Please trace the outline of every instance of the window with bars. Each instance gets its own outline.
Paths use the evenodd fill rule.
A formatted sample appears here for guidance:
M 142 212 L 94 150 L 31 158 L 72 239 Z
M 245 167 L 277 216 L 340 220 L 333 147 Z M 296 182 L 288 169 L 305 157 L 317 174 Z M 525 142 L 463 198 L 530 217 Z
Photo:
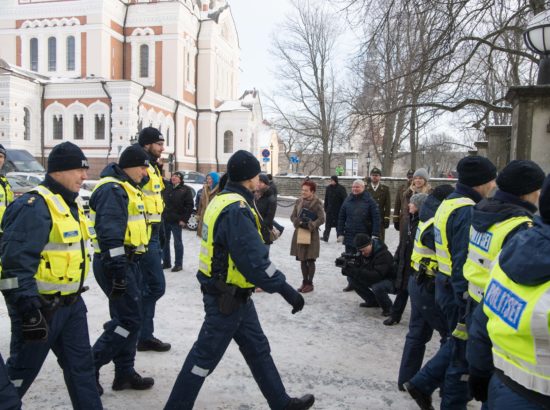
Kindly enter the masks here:
M 24 140 L 30 141 L 31 137 L 31 120 L 30 113 L 29 109 L 25 107 L 24 110 Z
M 75 38 L 74 36 L 70 36 L 68 37 L 67 38 L 66 50 L 67 60 L 67 71 L 74 71 L 75 69 Z
M 76 114 L 74 115 L 73 128 L 73 135 L 75 140 L 83 140 L 84 138 L 84 119 L 82 115 L 80 114 Z
M 38 39 L 33 37 L 30 41 L 30 70 L 33 71 L 37 72 L 38 70 Z
M 140 46 L 140 77 L 143 78 L 148 78 L 149 76 L 149 46 L 144 44 Z
M 59 116 L 54 116 L 53 119 L 53 139 L 58 140 L 62 140 L 63 138 L 63 118 L 60 114 Z
M 96 114 L 95 117 L 94 121 L 95 129 L 95 139 L 98 140 L 104 140 L 105 138 L 105 116 L 101 114 Z
M 56 71 L 56 62 L 57 64 L 56 57 L 56 38 L 54 37 L 49 37 L 48 40 L 48 71 Z

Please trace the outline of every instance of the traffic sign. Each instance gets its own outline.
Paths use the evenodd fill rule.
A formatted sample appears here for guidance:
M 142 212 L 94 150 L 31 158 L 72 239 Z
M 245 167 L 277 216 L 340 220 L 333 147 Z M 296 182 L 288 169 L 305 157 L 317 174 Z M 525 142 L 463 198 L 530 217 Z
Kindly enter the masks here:
M 265 158 L 269 158 L 270 156 L 270 151 L 267 149 L 263 149 L 261 155 Z M 267 162 L 266 160 L 265 162 Z
M 270 160 L 271 159 L 267 157 L 263 157 L 263 162 L 269 162 Z
M 295 156 L 291 156 L 290 159 L 291 162 L 294 163 L 299 163 L 300 161 L 299 157 Z

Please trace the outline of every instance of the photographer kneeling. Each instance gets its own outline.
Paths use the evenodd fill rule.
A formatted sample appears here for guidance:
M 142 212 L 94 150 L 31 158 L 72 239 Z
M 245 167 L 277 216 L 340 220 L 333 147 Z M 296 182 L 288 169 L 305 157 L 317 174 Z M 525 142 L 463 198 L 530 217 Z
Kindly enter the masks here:
M 354 237 L 354 245 L 358 250 L 357 254 L 353 254 L 343 253 L 341 257 L 337 258 L 335 262 L 337 266 L 342 268 L 342 275 L 350 277 L 352 285 L 359 296 L 363 298 L 365 302 L 360 304 L 361 307 L 382 307 L 382 316 L 389 316 L 391 311 L 392 303 L 388 295 L 393 291 L 392 277 L 394 273 L 393 266 L 393 255 L 388 251 L 387 246 L 376 238 L 371 238 L 368 234 L 360 233 Z

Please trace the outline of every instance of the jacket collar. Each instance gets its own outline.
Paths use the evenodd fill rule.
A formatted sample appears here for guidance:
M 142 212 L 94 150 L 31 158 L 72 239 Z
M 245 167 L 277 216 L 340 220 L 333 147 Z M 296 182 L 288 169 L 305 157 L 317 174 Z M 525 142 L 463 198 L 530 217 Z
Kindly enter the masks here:
M 526 209 L 533 214 L 536 213 L 538 208 L 533 204 L 529 202 L 525 201 L 521 199 L 517 196 L 500 190 L 497 190 L 494 196 L 494 198 L 499 200 L 517 205 Z
M 249 204 L 252 204 L 254 198 L 253 193 L 246 188 L 242 185 L 241 184 L 229 181 L 226 185 L 224 191 L 222 192 L 231 192 L 239 194 L 244 197 Z
M 467 185 L 460 183 L 457 182 L 455 190 L 455 192 L 459 194 L 467 197 L 471 199 L 476 203 L 480 202 L 483 198 L 480 194 L 471 187 L 467 186 Z
M 40 184 L 49 189 L 52 193 L 61 195 L 65 202 L 70 205 L 75 203 L 76 198 L 78 197 L 78 193 L 75 193 L 69 190 L 59 183 L 53 178 L 48 174 L 46 174 L 44 181 Z

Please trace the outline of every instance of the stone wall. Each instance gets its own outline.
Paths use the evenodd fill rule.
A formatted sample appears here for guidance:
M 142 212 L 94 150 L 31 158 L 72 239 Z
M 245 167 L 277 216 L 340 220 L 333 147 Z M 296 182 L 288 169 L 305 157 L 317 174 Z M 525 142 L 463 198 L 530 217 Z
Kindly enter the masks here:
M 304 177 L 284 176 L 275 176 L 274 180 L 277 185 L 279 195 L 297 197 L 300 195 L 301 185 L 304 180 Z M 406 178 L 382 177 L 381 179 L 381 183 L 390 186 L 391 200 L 393 205 L 398 188 L 406 183 Z M 310 179 L 317 184 L 317 196 L 322 199 L 324 199 L 326 186 L 329 185 L 330 177 L 310 177 Z M 450 184 L 454 185 L 456 183 L 456 179 L 437 178 L 432 178 L 429 182 L 432 187 L 444 184 Z M 339 183 L 345 187 L 348 193 L 350 193 L 352 184 L 356 177 L 344 177 L 339 177 Z

